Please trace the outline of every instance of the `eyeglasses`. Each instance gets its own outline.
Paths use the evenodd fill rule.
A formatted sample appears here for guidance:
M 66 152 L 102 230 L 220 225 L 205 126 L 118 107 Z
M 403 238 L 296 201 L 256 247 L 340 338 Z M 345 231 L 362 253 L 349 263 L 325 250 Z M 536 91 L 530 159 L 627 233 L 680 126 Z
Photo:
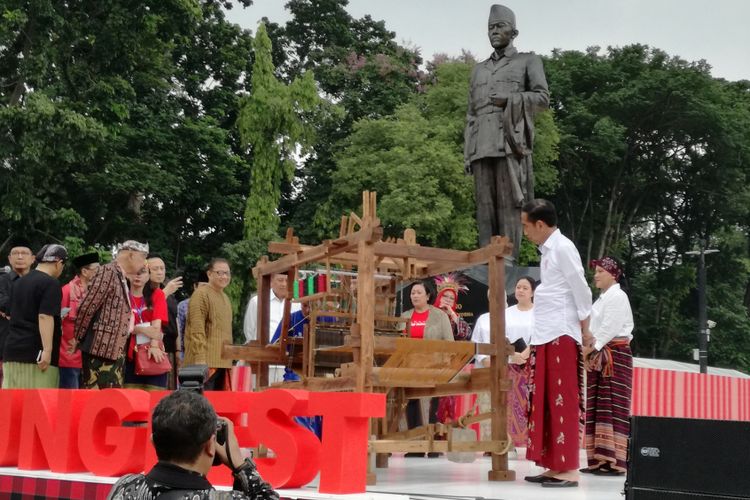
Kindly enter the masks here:
M 225 271 L 221 270 L 223 271 L 209 271 L 219 276 L 231 276 L 231 272 L 229 271 Z
M 12 251 L 10 254 L 10 256 L 16 257 L 23 256 L 28 256 L 32 255 L 31 252 L 27 251 Z

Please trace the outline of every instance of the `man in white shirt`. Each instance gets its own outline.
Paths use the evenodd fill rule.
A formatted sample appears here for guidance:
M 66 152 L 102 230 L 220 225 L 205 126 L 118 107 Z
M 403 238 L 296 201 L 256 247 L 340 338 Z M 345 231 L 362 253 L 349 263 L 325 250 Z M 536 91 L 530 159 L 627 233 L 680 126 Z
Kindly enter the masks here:
M 590 343 L 589 320 L 592 304 L 592 295 L 585 278 L 580 256 L 574 244 L 559 231 L 554 205 L 547 200 L 535 199 L 524 205 L 521 217 L 524 233 L 530 241 L 538 245 L 541 255 L 541 283 L 536 289 L 534 299 L 534 329 L 531 339 L 532 351 L 530 389 L 529 444 L 526 457 L 547 470 L 542 474 L 524 478 L 530 482 L 539 483 L 544 487 L 578 487 L 579 447 L 579 428 L 582 381 L 579 366 L 582 342 Z
M 274 274 L 271 279 L 269 325 L 267 343 L 270 339 L 283 319 L 284 309 L 284 305 L 288 294 L 286 274 Z M 258 340 L 258 329 L 257 325 L 258 311 L 258 299 L 257 294 L 252 297 L 248 303 L 245 314 L 243 327 L 243 331 L 247 342 Z M 283 367 L 273 365 L 269 367 L 269 383 L 281 381 L 283 376 Z M 293 313 L 300 310 L 300 303 L 292 303 L 290 312 Z
M 274 274 L 271 279 L 270 302 L 269 325 L 269 338 L 265 340 L 268 342 L 282 320 L 283 316 L 285 301 L 287 297 L 287 274 Z M 243 329 L 245 336 L 247 342 L 257 340 L 257 336 L 258 298 L 256 293 L 250 300 L 247 306 L 245 315 Z M 291 313 L 300 310 L 300 303 L 291 303 Z

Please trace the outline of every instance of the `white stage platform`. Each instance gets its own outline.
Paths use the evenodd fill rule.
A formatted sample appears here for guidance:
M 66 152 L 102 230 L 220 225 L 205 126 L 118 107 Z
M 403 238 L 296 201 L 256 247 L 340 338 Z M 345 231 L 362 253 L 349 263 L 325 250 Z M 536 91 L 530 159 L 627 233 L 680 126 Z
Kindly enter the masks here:
M 399 453 L 390 458 L 388 469 L 377 469 L 377 485 L 367 487 L 367 494 L 343 496 L 317 494 L 313 486 L 297 490 L 280 490 L 281 495 L 290 498 L 332 498 L 364 500 L 417 500 L 430 499 L 461 500 L 466 499 L 509 500 L 623 500 L 624 476 L 606 477 L 581 474 L 578 488 L 546 488 L 524 481 L 523 476 L 539 474 L 542 470 L 524 459 L 510 460 L 510 468 L 516 471 L 516 480 L 512 482 L 491 482 L 486 479 L 490 464 L 490 457 L 478 458 L 474 463 L 453 463 L 444 458 L 405 458 Z M 585 452 L 581 451 L 581 465 L 585 464 Z M 519 456 L 524 456 L 526 450 L 520 449 Z
M 317 493 L 317 480 L 305 488 L 284 490 L 278 490 L 281 496 L 288 499 L 331 500 L 423 500 L 429 499 L 460 500 L 468 499 L 509 500 L 623 500 L 624 477 L 602 477 L 582 474 L 578 488 L 544 488 L 539 485 L 525 482 L 523 476 L 540 474 L 540 469 L 524 459 L 510 460 L 510 467 L 516 471 L 517 479 L 513 482 L 490 482 L 486 479 L 490 464 L 490 457 L 478 458 L 474 463 L 453 463 L 444 458 L 404 458 L 402 454 L 395 454 L 391 457 L 388 469 L 377 469 L 377 485 L 368 487 L 366 493 L 351 495 L 333 495 Z M 108 491 L 107 483 L 114 484 L 115 478 L 96 477 L 90 474 L 58 474 L 47 471 L 20 471 L 14 468 L 0 468 L 0 476 L 30 477 L 49 480 L 63 480 L 90 483 L 98 483 Z M 581 452 L 581 463 L 585 464 L 585 452 Z M 524 450 L 519 450 L 520 457 L 524 456 Z M 95 498 L 103 498 L 99 493 Z

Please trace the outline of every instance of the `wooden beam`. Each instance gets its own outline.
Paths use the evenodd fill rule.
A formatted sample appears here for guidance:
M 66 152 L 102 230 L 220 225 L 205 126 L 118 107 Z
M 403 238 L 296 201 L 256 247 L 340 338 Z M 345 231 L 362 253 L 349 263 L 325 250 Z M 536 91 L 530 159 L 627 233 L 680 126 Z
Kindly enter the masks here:
M 432 388 L 405 388 L 405 397 L 411 399 L 429 397 L 437 397 L 462 394 L 471 394 L 481 392 L 488 392 L 490 388 L 489 378 L 484 380 L 480 379 L 472 381 L 461 382 L 457 383 L 437 384 Z M 511 385 L 509 380 L 503 380 L 498 382 L 500 390 L 507 392 L 511 390 Z
M 350 391 L 354 389 L 357 381 L 351 377 L 311 377 L 301 381 L 285 382 L 281 384 L 277 384 L 276 387 L 288 389 L 302 389 L 311 391 L 330 392 Z
M 493 344 L 477 343 L 475 345 L 477 354 L 493 356 L 496 354 L 496 348 Z M 506 342 L 506 355 L 510 356 L 515 353 L 514 346 Z
M 263 347 L 255 345 L 239 345 L 225 344 L 222 349 L 222 359 L 241 360 L 274 364 L 286 364 L 287 358 L 286 354 L 280 350 L 278 346 L 273 346 Z
M 275 261 L 256 266 L 259 275 L 268 275 L 281 272 L 285 272 L 289 269 L 296 266 L 298 267 L 308 263 L 323 260 L 324 258 L 333 256 L 356 248 L 360 242 L 375 242 L 382 238 L 383 229 L 379 226 L 365 226 L 359 231 L 345 237 L 327 241 L 311 248 L 295 254 L 289 254 Z
M 502 257 L 512 255 L 513 249 L 513 245 L 507 237 L 499 237 L 500 239 L 496 241 L 494 240 L 487 245 L 479 249 L 469 252 L 469 262 L 473 265 L 485 263 L 489 262 L 489 259 L 493 257 Z
M 440 452 L 445 453 L 453 451 L 456 452 L 490 452 L 494 454 L 503 452 L 507 446 L 507 440 L 500 440 L 469 442 L 448 441 L 410 440 L 400 440 L 380 440 L 370 441 L 369 446 L 369 451 L 377 453 L 402 452 Z
M 446 368 L 398 368 L 377 367 L 373 368 L 372 381 L 373 385 L 379 387 L 425 388 L 431 388 L 435 386 L 435 380 L 443 377 L 446 371 Z
M 380 242 L 375 243 L 375 255 L 384 257 L 399 258 L 413 258 L 425 261 L 432 261 L 453 262 L 461 264 L 470 264 L 469 257 L 469 252 L 464 251 L 412 245 L 392 243 Z
M 435 434 L 435 424 L 427 424 L 415 428 L 397 432 L 393 432 L 385 434 L 379 439 L 383 440 L 410 440 L 427 438 Z
M 446 263 L 443 262 L 439 263 L 434 263 L 430 264 L 414 277 L 421 279 L 451 272 L 459 271 L 475 265 L 471 263 Z

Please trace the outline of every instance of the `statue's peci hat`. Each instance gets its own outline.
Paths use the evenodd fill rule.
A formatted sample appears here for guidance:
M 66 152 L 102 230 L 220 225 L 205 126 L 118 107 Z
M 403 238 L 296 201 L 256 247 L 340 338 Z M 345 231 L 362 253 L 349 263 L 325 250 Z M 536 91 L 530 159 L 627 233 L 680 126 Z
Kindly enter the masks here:
M 489 24 L 491 24 L 503 21 L 507 22 L 515 28 L 516 26 L 516 21 L 514 12 L 506 6 L 496 4 L 491 6 L 489 17 Z

